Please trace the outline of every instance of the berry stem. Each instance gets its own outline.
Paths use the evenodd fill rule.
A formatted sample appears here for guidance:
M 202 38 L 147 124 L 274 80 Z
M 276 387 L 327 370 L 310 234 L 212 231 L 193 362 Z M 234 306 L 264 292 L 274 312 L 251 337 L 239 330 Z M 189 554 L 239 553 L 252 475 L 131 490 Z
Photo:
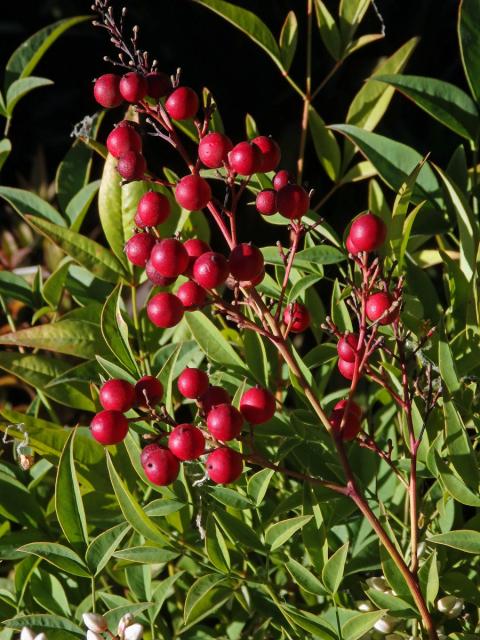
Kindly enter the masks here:
M 280 295 L 275 316 L 276 321 L 278 322 L 281 314 L 283 302 L 290 277 L 290 275 L 294 260 L 297 252 L 300 239 L 303 231 L 300 223 L 293 222 L 292 227 L 291 244 L 286 265 L 285 272 Z
M 312 60 L 312 33 L 313 11 L 313 0 L 307 0 L 307 33 L 306 64 L 305 92 L 303 100 L 303 108 L 301 122 L 301 128 L 299 149 L 299 153 L 297 163 L 297 183 L 301 184 L 303 176 L 304 162 L 306 144 L 308 129 L 308 122 L 311 99 L 311 82 Z

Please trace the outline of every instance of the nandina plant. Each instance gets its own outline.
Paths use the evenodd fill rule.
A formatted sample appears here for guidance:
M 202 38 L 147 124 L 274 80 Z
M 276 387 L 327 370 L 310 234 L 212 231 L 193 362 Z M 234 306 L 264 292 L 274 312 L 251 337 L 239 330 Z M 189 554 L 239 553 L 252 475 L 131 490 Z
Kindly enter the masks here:
M 2 463 L 0 510 L 6 519 L 0 531 L 0 553 L 15 568 L 0 596 L 5 640 L 21 629 L 21 640 L 83 637 L 128 640 L 163 638 L 314 638 L 351 640 L 382 637 L 469 640 L 478 634 L 478 564 L 480 541 L 476 415 L 471 405 L 477 397 L 479 316 L 477 277 L 478 234 L 477 165 L 479 118 L 476 103 L 461 89 L 435 79 L 399 75 L 415 44 L 392 55 L 352 101 L 345 125 L 326 126 L 313 105 L 319 92 L 352 52 L 381 36 L 355 36 L 369 2 L 340 3 L 338 24 L 321 0 L 307 1 L 307 77 L 303 90 L 289 74 L 299 31 L 295 12 L 288 13 L 279 42 L 254 14 L 219 0 L 199 0 L 261 43 L 303 103 L 296 171 L 283 165 L 281 145 L 248 118 L 246 140 L 228 138 L 211 92 L 183 85 L 181 70 L 171 77 L 141 48 L 138 26 L 128 29 L 125 10 L 117 13 L 107 0 L 95 0 L 95 26 L 103 29 L 118 55 L 106 61 L 113 67 L 94 80 L 92 98 L 118 121 L 98 142 L 96 128 L 80 127 L 78 144 L 98 154 L 104 164 L 100 183 L 89 182 L 90 156 L 84 184 L 60 212 L 30 193 L 0 186 L 1 194 L 31 227 L 62 250 L 63 259 L 43 283 L 39 274 L 31 287 L 17 273 L 0 274 L 1 300 L 11 331 L 2 336 L 1 367 L 38 392 L 25 411 L 3 406 L 5 443 L 15 442 L 12 459 Z M 471 157 L 460 145 L 445 172 L 407 146 L 371 132 L 390 102 L 394 85 L 436 119 L 471 142 Z M 343 185 L 369 179 L 369 199 L 342 229 L 317 214 Z M 480 93 L 467 43 L 480 40 L 475 24 L 480 8 L 474 1 L 463 3 L 458 17 L 462 60 L 474 100 Z M 309 132 L 332 187 L 323 195 L 303 183 Z M 316 89 L 310 72 L 314 17 L 323 43 L 336 62 Z M 98 214 L 107 243 L 101 244 L 79 231 L 98 187 Z M 148 135 L 157 154 L 170 147 L 177 152 L 178 164 L 156 172 L 146 146 Z M 29 327 L 17 327 L 10 300 L 19 300 L 36 310 Z M 241 223 L 246 206 L 255 210 L 256 226 Z M 374 176 L 379 176 L 394 193 L 387 196 Z M 332 130 L 348 136 L 342 150 Z M 359 149 L 367 159 L 354 160 Z

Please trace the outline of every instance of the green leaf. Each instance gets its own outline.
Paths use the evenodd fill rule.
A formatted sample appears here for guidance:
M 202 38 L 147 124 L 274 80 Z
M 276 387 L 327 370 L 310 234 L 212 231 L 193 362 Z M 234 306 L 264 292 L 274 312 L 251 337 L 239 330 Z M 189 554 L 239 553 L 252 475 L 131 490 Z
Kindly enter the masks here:
M 463 480 L 458 477 L 440 457 L 436 450 L 433 453 L 435 462 L 439 473 L 440 481 L 448 492 L 454 499 L 462 504 L 475 507 L 480 507 L 480 499 L 478 496 L 478 491 L 473 491 L 467 486 Z
M 135 563 L 156 564 L 168 562 L 178 557 L 179 553 L 166 549 L 160 548 L 157 546 L 147 545 L 145 544 L 140 547 L 132 547 L 116 551 L 112 554 L 117 558 L 130 562 Z
M 399 271 L 402 271 L 405 260 L 405 256 L 410 238 L 413 226 L 417 216 L 425 204 L 425 201 L 421 201 L 409 214 L 404 223 L 400 247 L 398 254 L 398 265 Z
M 168 412 L 172 415 L 174 413 L 173 398 L 173 381 L 176 370 L 176 366 L 182 346 L 180 343 L 174 350 L 164 364 L 161 370 L 157 376 L 165 389 L 165 395 L 164 402 Z
M 6 104 L 7 115 L 11 117 L 14 109 L 19 100 L 36 88 L 53 84 L 51 80 L 44 78 L 31 76 L 33 77 L 23 78 L 15 81 L 9 86 L 6 97 L 7 105 Z
M 273 551 L 281 546 L 291 538 L 294 534 L 300 530 L 311 520 L 313 516 L 310 515 L 306 516 L 298 516 L 272 524 L 265 531 L 265 543 L 270 546 L 271 551 Z
M 398 257 L 399 253 L 399 246 L 403 238 L 404 223 L 410 202 L 412 197 L 415 184 L 421 170 L 427 158 L 423 158 L 416 166 L 402 185 L 395 199 L 392 212 L 392 219 L 388 231 L 388 236 L 394 250 L 395 255 Z
M 74 231 L 62 227 L 37 217 L 27 215 L 26 219 L 32 227 L 50 239 L 77 262 L 99 278 L 108 282 L 116 283 L 120 276 L 126 277 L 127 275 L 121 264 L 108 250 L 98 243 Z
M 387 610 L 390 612 L 407 617 L 412 615 L 412 608 L 410 604 L 404 600 L 396 596 L 373 589 L 368 589 L 365 593 L 377 608 Z
M 81 547 L 88 543 L 88 534 L 86 517 L 75 467 L 74 454 L 74 444 L 76 429 L 73 429 L 70 433 L 60 458 L 55 487 L 55 507 L 58 521 L 68 541 L 76 548 Z
M 321 582 L 305 567 L 294 559 L 290 559 L 285 565 L 292 577 L 295 583 L 304 590 L 315 595 L 325 596 L 325 590 Z
M 327 50 L 334 60 L 338 60 L 340 58 L 342 45 L 339 31 L 334 19 L 322 0 L 314 0 L 317 23 L 322 41 Z
M 65 214 L 70 223 L 70 228 L 74 231 L 79 231 L 86 214 L 98 191 L 101 183 L 101 180 L 96 180 L 82 187 L 71 199 L 66 207 Z
M 437 561 L 437 554 L 435 550 L 421 566 L 418 574 L 421 590 L 429 604 L 434 604 L 439 590 L 439 579 Z
M 431 78 L 419 76 L 382 74 L 375 76 L 377 81 L 386 83 L 394 87 L 434 118 L 458 134 L 472 141 L 476 141 L 479 129 L 479 115 L 477 107 L 469 95 L 454 85 L 447 82 Z
M 271 469 L 261 469 L 261 470 L 250 476 L 247 485 L 247 492 L 255 502 L 256 506 L 259 506 L 262 502 L 268 489 L 269 484 L 275 472 Z
M 349 547 L 349 543 L 347 542 L 334 553 L 327 561 L 324 566 L 322 573 L 322 578 L 323 582 L 330 593 L 335 594 L 338 590 L 343 577 Z
M 400 597 L 405 598 L 408 602 L 410 599 L 410 591 L 403 575 L 396 564 L 383 546 L 380 546 L 380 554 L 383 573 L 392 590 Z
M 56 269 L 48 278 L 43 285 L 42 292 L 43 297 L 52 309 L 57 310 L 60 304 L 65 286 L 71 262 L 70 258 L 66 256 L 58 265 Z
M 0 271 L 0 295 L 8 299 L 15 300 L 23 302 L 29 306 L 33 306 L 33 297 L 31 289 L 29 285 L 25 279 L 11 271 Z
M 237 491 L 227 488 L 229 487 L 215 486 L 210 488 L 209 494 L 219 502 L 234 509 L 242 510 L 245 509 L 250 509 L 256 505 L 248 498 L 244 496 Z
M 354 616 L 345 622 L 345 623 L 342 627 L 342 636 L 344 640 L 359 640 L 365 633 L 373 628 L 375 624 L 386 612 L 384 609 L 379 611 L 375 611 L 359 614 Z
M 349 42 L 350 42 L 362 20 L 370 4 L 371 0 L 340 0 L 339 13 L 340 29 L 342 34 L 344 46 Z
M 129 341 L 128 330 L 128 326 L 123 317 L 120 306 L 121 302 L 122 283 L 119 283 L 108 297 L 102 310 L 101 319 L 101 330 L 106 344 L 118 361 L 133 375 L 138 375 L 139 373 L 137 366 Z
M 480 103 L 480 7 L 476 0 L 461 0 L 458 19 L 458 34 L 461 56 L 465 74 L 473 96 Z
M 297 268 L 318 274 L 318 265 L 335 264 L 340 262 L 346 259 L 345 253 L 335 247 L 328 245 L 318 245 L 298 252 L 295 257 L 293 265 Z M 284 264 L 279 252 L 278 247 L 263 247 L 261 250 L 266 263 L 281 266 L 285 265 Z
M 293 11 L 289 11 L 282 27 L 279 40 L 280 51 L 283 68 L 287 71 L 290 69 L 296 50 L 298 39 L 298 22 L 295 14 Z
M 219 600 L 223 602 L 233 595 L 231 591 L 225 599 L 226 589 L 218 590 L 218 587 L 227 579 L 217 574 L 206 574 L 196 580 L 190 588 L 186 595 L 184 611 L 184 618 L 185 624 L 198 620 L 215 609 L 215 605 L 219 606 Z
M 20 551 L 39 557 L 66 572 L 81 577 L 91 577 L 84 562 L 74 551 L 60 544 L 51 542 L 39 542 L 26 544 L 19 548 Z
M 209 318 L 203 313 L 199 311 L 185 313 L 184 320 L 191 332 L 193 337 L 201 349 L 206 355 L 208 359 L 223 365 L 239 369 L 245 369 L 245 364 Z
M 0 488 L 2 499 L 0 506 L 0 515 L 7 519 L 31 528 L 38 528 L 39 523 L 44 522 L 44 515 L 40 506 L 34 496 L 25 485 L 15 478 L 5 473 L 0 472 Z
M 341 155 L 339 146 L 335 137 L 331 131 L 326 127 L 324 122 L 313 106 L 309 106 L 308 122 L 317 157 L 329 177 L 332 181 L 336 181 L 340 177 Z
M 223 573 L 228 573 L 231 565 L 229 552 L 223 535 L 220 529 L 214 520 L 212 515 L 210 513 L 207 518 L 205 541 L 205 546 L 206 552 L 210 561 L 215 567 L 217 569 Z
M 449 461 L 453 466 L 461 478 L 464 478 L 467 485 L 474 490 L 478 489 L 479 477 L 478 464 L 467 431 L 460 415 L 456 409 L 452 401 L 448 401 L 444 400 L 443 409 L 445 422 L 446 444 L 448 449 L 449 457 Z
M 309 288 L 321 279 L 321 277 L 317 275 L 312 275 L 308 276 L 305 276 L 296 282 L 290 290 L 288 297 L 287 302 L 290 303 L 296 300 Z
M 472 530 L 458 530 L 431 536 L 428 540 L 429 543 L 444 545 L 461 551 L 467 553 L 472 553 L 478 555 L 480 552 L 480 532 Z
M 226 511 L 220 510 L 214 511 L 214 516 L 217 521 L 231 540 L 233 544 L 237 545 L 240 544 L 260 552 L 264 552 L 265 551 L 262 544 L 259 539 L 257 533 L 248 525 L 242 520 L 230 514 Z
M 125 536 L 130 530 L 130 526 L 125 523 L 121 523 L 113 527 L 104 531 L 91 541 L 85 553 L 85 561 L 92 575 L 97 575 L 102 571 Z
M 24 627 L 28 627 L 48 633 L 50 631 L 54 632 L 58 630 L 63 632 L 70 633 L 80 638 L 84 638 L 85 634 L 84 630 L 80 627 L 66 618 L 57 615 L 37 614 L 32 615 L 20 615 L 2 622 L 5 627 L 13 629 L 20 630 Z
M 3 138 L 0 142 L 0 170 L 1 170 L 10 153 L 12 149 L 11 141 L 7 138 Z
M 24 190 L 11 187 L 0 186 L 0 197 L 4 198 L 21 216 L 26 218 L 27 215 L 31 214 L 43 219 L 47 220 L 61 227 L 65 227 L 66 223 L 62 216 L 47 202 L 34 193 Z

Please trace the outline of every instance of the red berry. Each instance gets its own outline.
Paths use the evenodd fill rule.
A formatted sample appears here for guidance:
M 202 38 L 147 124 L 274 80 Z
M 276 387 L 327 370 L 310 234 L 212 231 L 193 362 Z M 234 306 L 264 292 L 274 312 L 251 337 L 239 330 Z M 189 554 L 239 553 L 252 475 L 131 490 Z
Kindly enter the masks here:
M 360 430 L 361 424 L 361 417 L 362 413 L 360 407 L 355 402 L 351 401 L 350 402 L 348 410 L 341 433 L 342 440 L 349 441 L 354 439 Z M 335 406 L 330 417 L 330 422 L 334 435 L 340 436 L 340 429 L 347 403 L 347 400 L 340 400 Z
M 152 443 L 143 448 L 141 453 L 140 460 L 142 467 L 145 467 L 146 461 L 147 463 L 148 458 L 153 451 L 157 451 L 160 447 L 157 443 Z
M 209 382 L 208 375 L 203 371 L 197 368 L 186 368 L 180 375 L 177 381 L 177 386 L 179 391 L 185 398 L 196 399 L 204 395 L 207 391 L 209 387 Z
M 189 265 L 186 272 L 185 271 L 186 275 L 191 276 L 193 273 L 193 265 L 196 259 L 205 253 L 211 251 L 210 246 L 205 242 L 197 238 L 193 238 L 185 241 L 184 246 L 188 254 L 189 258 Z
M 283 318 L 284 323 L 288 326 L 290 325 L 290 331 L 294 333 L 299 333 L 305 331 L 310 325 L 310 314 L 307 308 L 302 304 L 298 303 L 294 303 L 287 306 L 284 311 Z
M 137 213 L 136 215 L 135 213 L 134 221 L 135 227 L 142 229 L 145 229 L 147 225 L 142 221 Z
M 96 414 L 91 422 L 90 427 L 93 438 L 104 445 L 110 445 L 117 444 L 125 438 L 128 432 L 129 424 L 122 412 L 111 410 L 105 410 Z
M 179 460 L 166 448 L 161 447 L 153 451 L 148 456 L 144 468 L 145 473 L 150 482 L 159 486 L 165 486 L 171 484 L 177 477 L 179 472 L 180 466 Z
M 248 281 L 240 281 L 239 283 L 241 287 L 255 286 L 262 282 L 265 276 L 265 269 L 263 268 L 258 274 L 258 275 Z
M 127 102 L 136 103 L 142 100 L 147 95 L 148 87 L 146 79 L 141 75 L 135 72 L 128 72 L 121 78 L 119 86 L 120 93 Z
M 385 312 L 389 309 L 393 302 L 392 296 L 385 292 L 379 292 L 372 295 L 367 299 L 366 306 L 366 312 L 368 319 L 372 322 L 374 322 L 381 318 Z M 398 317 L 398 308 L 385 315 L 383 319 L 379 321 L 379 325 L 386 325 L 391 323 Z
M 159 403 L 163 396 L 164 391 L 162 383 L 156 378 L 150 375 L 146 375 L 139 379 L 135 385 L 135 401 L 137 406 L 142 407 L 148 407 L 149 404 L 152 408 Z
M 242 396 L 240 402 L 240 410 L 245 420 L 252 424 L 261 424 L 270 420 L 275 413 L 275 399 L 272 393 L 265 389 L 258 387 L 253 387 L 245 392 Z
M 227 160 L 228 153 L 232 150 L 233 146 L 231 140 L 224 134 L 217 132 L 212 132 L 203 137 L 199 144 L 198 151 L 199 158 L 204 165 L 210 168 L 221 168 Z
M 267 215 L 267 216 L 275 214 L 277 211 L 277 195 L 275 190 L 271 189 L 266 189 L 261 191 L 257 194 L 256 201 L 256 206 L 257 210 L 263 215 Z
M 355 357 L 358 344 L 358 335 L 352 333 L 344 335 L 340 338 L 337 344 L 337 351 L 340 358 L 349 362 L 355 362 Z
M 193 268 L 193 274 L 196 282 L 201 286 L 207 289 L 213 289 L 224 283 L 227 278 L 229 271 L 228 263 L 225 257 L 218 253 L 210 251 L 203 254 L 195 261 Z
M 146 164 L 145 159 L 142 154 L 134 151 L 128 151 L 119 157 L 117 165 L 117 170 L 121 177 L 128 181 L 141 180 L 143 179 L 146 169 Z
M 347 250 L 349 254 L 355 255 L 359 253 L 360 251 L 353 241 L 350 235 L 348 235 L 345 244 Z
M 262 156 L 259 148 L 249 142 L 245 141 L 235 145 L 228 155 L 228 161 L 232 170 L 241 175 L 249 176 L 259 171 L 261 166 Z
M 260 250 L 254 246 L 248 243 L 240 243 L 231 251 L 229 259 L 229 266 L 230 272 L 235 279 L 241 281 L 249 281 L 257 277 L 262 271 L 264 267 L 264 261 L 263 256 Z
M 293 179 L 289 172 L 284 169 L 279 171 L 278 171 L 273 179 L 273 186 L 276 191 L 278 191 L 282 188 L 291 183 Z
M 387 233 L 387 229 L 385 224 L 382 219 L 372 213 L 369 212 L 356 218 L 353 222 L 350 229 L 349 235 L 354 246 L 360 251 L 372 251 L 378 248 L 384 243 Z
M 137 206 L 137 214 L 139 218 L 145 226 L 154 227 L 166 221 L 170 213 L 170 203 L 167 197 L 160 193 L 153 191 L 149 191 L 141 197 Z
M 106 108 L 113 108 L 119 106 L 123 99 L 119 89 L 120 79 L 116 74 L 104 74 L 95 81 L 94 88 L 94 96 L 96 101 L 102 106 Z
M 211 411 L 213 407 L 223 404 L 227 404 L 231 402 L 231 399 L 227 391 L 221 387 L 217 386 L 211 385 L 205 393 L 201 396 L 200 401 L 203 410 L 206 415 Z
M 125 246 L 125 252 L 129 261 L 134 265 L 144 267 L 155 244 L 155 240 L 149 233 L 141 232 L 132 236 L 127 242 Z
M 200 429 L 190 424 L 179 424 L 171 432 L 168 439 L 168 446 L 171 452 L 179 459 L 183 461 L 196 459 L 204 453 L 205 449 L 205 439 Z
M 260 171 L 266 173 L 275 170 L 279 163 L 281 158 L 281 151 L 279 146 L 272 138 L 265 136 L 258 136 L 252 140 L 252 143 L 260 149 L 261 155 Z
M 150 260 L 148 260 L 145 266 L 145 271 L 148 278 L 154 285 L 161 287 L 166 287 L 170 285 L 176 281 L 177 277 L 166 277 L 162 275 L 155 269 Z
M 210 433 L 217 439 L 223 441 L 228 441 L 234 439 L 240 434 L 243 424 L 243 416 L 233 405 L 226 403 L 212 408 L 207 417 L 207 427 Z
M 99 397 L 100 403 L 104 409 L 122 412 L 125 412 L 132 408 L 135 398 L 135 391 L 133 386 L 127 381 L 119 379 L 111 379 L 104 383 L 100 390 Z
M 337 363 L 338 369 L 342 376 L 349 380 L 352 380 L 354 376 L 355 366 L 355 362 L 350 362 L 341 358 L 339 358 Z
M 166 292 L 161 292 L 152 297 L 147 306 L 147 314 L 151 322 L 158 327 L 163 328 L 168 328 L 177 325 L 181 320 L 183 316 L 184 310 L 181 300 L 174 294 Z
M 241 476 L 243 469 L 243 459 L 241 454 L 229 448 L 223 447 L 215 450 L 209 454 L 206 463 L 207 474 L 212 481 L 217 484 L 226 484 L 234 482 Z
M 148 96 L 152 98 L 157 100 L 162 97 L 168 94 L 172 87 L 171 82 L 169 77 L 166 73 L 160 72 L 152 72 L 147 74 L 146 78 L 148 90 Z
M 206 291 L 199 285 L 195 282 L 189 281 L 182 284 L 177 290 L 176 294 L 182 302 L 183 305 L 186 310 L 192 311 L 202 307 L 205 303 L 206 299 Z
M 206 206 L 211 199 L 212 195 L 209 183 L 203 178 L 196 174 L 184 176 L 178 183 L 175 190 L 175 197 L 178 204 L 185 209 L 189 211 L 194 211 L 202 209 Z
M 179 87 L 172 92 L 165 103 L 165 108 L 170 117 L 176 120 L 184 120 L 192 118 L 196 115 L 199 107 L 199 100 L 198 96 L 194 90 L 188 87 Z
M 168 238 L 161 241 L 155 245 L 151 252 L 150 260 L 152 265 L 162 276 L 170 278 L 177 277 L 187 269 L 189 262 L 188 253 L 181 242 L 174 238 Z
M 111 155 L 118 159 L 127 152 L 132 151 L 138 153 L 142 151 L 142 141 L 141 137 L 137 132 L 134 126 L 130 125 L 118 126 L 112 130 L 107 138 L 106 145 L 108 150 Z
M 285 217 L 291 219 L 299 219 L 309 210 L 309 197 L 306 191 L 301 186 L 294 184 L 287 184 L 278 191 L 277 196 L 277 205 L 279 213 Z

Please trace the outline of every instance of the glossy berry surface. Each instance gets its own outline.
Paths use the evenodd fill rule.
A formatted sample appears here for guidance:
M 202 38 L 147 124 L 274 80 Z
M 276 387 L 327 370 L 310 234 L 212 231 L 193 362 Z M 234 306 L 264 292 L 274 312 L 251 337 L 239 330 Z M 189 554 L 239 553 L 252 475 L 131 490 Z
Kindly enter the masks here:
M 290 327 L 290 331 L 294 333 L 299 333 L 305 331 L 310 325 L 311 320 L 309 312 L 305 305 L 298 303 L 293 303 L 285 308 L 283 316 L 283 320 L 286 325 Z
M 261 424 L 270 420 L 275 413 L 275 399 L 272 393 L 266 389 L 259 387 L 253 387 L 245 392 L 242 396 L 240 402 L 240 411 L 247 422 L 254 425 Z
M 231 252 L 228 261 L 230 272 L 235 279 L 239 281 L 249 281 L 255 278 L 261 273 L 264 268 L 264 260 L 261 251 L 256 247 L 248 243 L 240 243 Z
M 360 253 L 360 251 L 353 241 L 350 235 L 348 235 L 346 240 L 345 243 L 346 248 L 348 252 L 349 253 L 353 255 Z
M 199 158 L 206 167 L 213 168 L 221 168 L 227 160 L 228 153 L 232 150 L 233 146 L 231 140 L 224 134 L 217 132 L 212 132 L 203 137 L 199 144 L 198 151 Z
M 353 380 L 355 368 L 355 363 L 339 358 L 337 363 L 338 369 L 342 376 L 349 380 Z
M 384 243 L 387 233 L 387 229 L 385 224 L 382 219 L 372 213 L 366 213 L 356 218 L 352 224 L 349 232 L 349 236 L 354 246 L 360 251 L 372 251 L 378 248 Z
M 152 407 L 156 406 L 162 399 L 164 391 L 162 383 L 156 378 L 150 375 L 146 375 L 139 379 L 135 385 L 135 404 L 139 407 L 148 407 L 149 404 Z
M 273 184 L 274 190 L 278 191 L 282 188 L 291 183 L 293 179 L 291 175 L 287 170 L 283 169 L 283 170 L 278 171 L 273 179 Z
M 140 232 L 131 237 L 127 242 L 125 246 L 125 252 L 128 259 L 133 265 L 144 267 L 146 264 L 152 250 L 155 244 L 155 239 L 149 234 L 144 232 Z
M 352 333 L 344 335 L 340 338 L 337 344 L 337 352 L 340 358 L 349 362 L 354 362 L 357 348 L 358 344 L 358 335 Z
M 294 184 L 287 184 L 278 191 L 277 196 L 277 207 L 280 214 L 289 219 L 298 219 L 307 213 L 309 206 L 309 197 L 306 191 L 301 186 Z
M 257 211 L 263 215 L 267 215 L 267 216 L 275 214 L 277 212 L 276 191 L 272 189 L 267 189 L 260 191 L 257 195 L 255 204 Z
M 136 103 L 142 100 L 147 95 L 148 87 L 145 77 L 135 72 L 128 72 L 120 79 L 119 89 L 122 96 L 127 102 Z
M 141 453 L 140 460 L 142 467 L 144 467 L 146 463 L 148 458 L 153 451 L 157 451 L 160 447 L 157 443 L 152 443 L 143 448 Z
M 260 170 L 261 162 L 261 153 L 258 147 L 246 141 L 236 144 L 228 155 L 228 161 L 231 168 L 234 171 L 238 174 L 246 176 L 252 175 Z
M 145 229 L 147 225 L 145 225 L 145 224 L 138 215 L 138 212 L 134 217 L 134 221 L 135 227 L 139 228 L 140 229 Z
M 272 138 L 265 136 L 259 136 L 250 141 L 260 149 L 261 154 L 259 171 L 264 172 L 274 171 L 280 162 L 281 156 L 281 151 L 279 146 Z
M 104 409 L 125 412 L 132 408 L 135 398 L 135 391 L 133 385 L 124 380 L 118 379 L 112 379 L 105 382 L 100 389 L 99 398 L 100 403 Z
M 189 265 L 187 269 L 186 274 L 190 276 L 193 275 L 193 267 L 195 260 L 203 254 L 212 251 L 210 247 L 207 243 L 203 241 L 198 238 L 192 238 L 184 241 L 184 246 L 186 250 L 189 257 Z
M 110 410 L 104 410 L 95 415 L 90 424 L 91 433 L 95 440 L 104 445 L 110 445 L 117 444 L 125 438 L 128 432 L 129 424 L 122 412 Z
M 172 87 L 171 82 L 169 77 L 166 73 L 160 72 L 152 72 L 146 75 L 147 87 L 147 95 L 152 98 L 157 100 L 162 97 L 163 97 L 169 93 Z
M 145 266 L 145 271 L 148 278 L 154 285 L 161 287 L 166 287 L 170 285 L 176 281 L 177 277 L 166 277 L 161 274 L 155 269 L 150 260 L 148 260 Z
M 204 453 L 205 449 L 205 439 L 201 431 L 196 427 L 191 424 L 179 424 L 171 432 L 168 439 L 168 446 L 171 452 L 179 459 L 183 461 L 196 459 Z
M 145 174 L 146 168 L 146 164 L 145 159 L 141 153 L 133 151 L 128 151 L 119 157 L 117 165 L 117 170 L 121 177 L 128 181 L 141 180 Z
M 113 108 L 119 106 L 123 100 L 119 87 L 120 81 L 119 75 L 111 74 L 104 74 L 95 81 L 94 88 L 94 96 L 97 103 L 106 108 Z
M 241 476 L 243 469 L 243 457 L 237 452 L 227 447 L 223 447 L 213 451 L 207 458 L 206 465 L 207 474 L 212 481 L 217 484 L 228 484 L 234 482 Z
M 172 92 L 165 102 L 165 108 L 170 117 L 176 120 L 184 120 L 192 118 L 196 115 L 199 107 L 199 99 L 197 93 L 192 89 L 188 87 L 179 87 Z
M 341 400 L 335 405 L 330 418 L 330 423 L 332 426 L 333 431 L 336 436 L 341 436 L 342 440 L 347 441 L 353 440 L 359 433 L 361 426 L 361 419 L 362 413 L 360 408 L 354 401 L 350 401 L 349 407 L 345 419 L 343 428 L 340 433 L 340 429 L 347 402 L 347 400 Z
M 207 417 L 207 427 L 210 433 L 217 439 L 223 441 L 228 441 L 234 439 L 240 434 L 243 424 L 243 416 L 233 405 L 226 403 L 215 406 L 212 408 Z
M 111 131 L 107 138 L 106 145 L 110 154 L 117 159 L 129 151 L 141 152 L 142 148 L 142 141 L 141 137 L 132 125 L 127 125 L 123 126 L 118 126 Z
M 177 386 L 180 393 L 185 397 L 191 399 L 196 399 L 202 396 L 207 392 L 209 385 L 209 379 L 207 374 L 199 368 L 186 368 L 180 375 L 177 381 Z
M 178 324 L 181 320 L 183 316 L 184 310 L 181 300 L 174 294 L 166 292 L 160 292 L 151 298 L 147 305 L 147 314 L 151 322 L 158 327 L 163 328 L 169 328 Z
M 145 473 L 150 482 L 159 486 L 165 486 L 171 484 L 177 477 L 179 472 L 180 466 L 179 460 L 173 455 L 169 449 L 160 447 L 156 450 L 151 452 L 148 456 L 145 463 L 144 468 Z
M 181 274 L 187 269 L 189 262 L 188 254 L 182 243 L 174 238 L 166 238 L 155 245 L 151 252 L 150 259 L 152 265 L 162 276 L 170 278 L 175 278 Z
M 373 322 L 378 321 L 388 309 L 389 309 L 393 302 L 392 296 L 385 292 L 378 292 L 368 297 L 366 304 L 366 313 L 369 320 Z M 398 315 L 398 309 L 395 310 L 385 315 L 383 319 L 379 321 L 379 325 L 387 325 L 394 321 Z
M 137 207 L 137 214 L 142 222 L 145 226 L 154 227 L 166 221 L 170 214 L 170 203 L 167 197 L 160 193 L 153 191 L 149 191 L 142 196 L 139 201 Z
M 189 281 L 182 284 L 177 290 L 176 294 L 182 302 L 186 310 L 194 310 L 202 307 L 205 303 L 207 296 L 205 289 L 193 281 Z
M 211 410 L 215 406 L 231 402 L 230 396 L 226 390 L 219 386 L 210 385 L 207 391 L 201 396 L 200 401 L 203 410 L 207 415 Z
M 209 183 L 198 174 L 184 176 L 178 183 L 175 192 L 175 197 L 178 204 L 185 209 L 189 211 L 194 211 L 202 209 L 208 204 L 212 197 L 211 189 Z
M 196 282 L 201 286 L 207 289 L 213 289 L 224 283 L 228 275 L 229 271 L 228 263 L 225 257 L 218 253 L 209 251 L 197 258 L 193 267 L 193 276 Z

